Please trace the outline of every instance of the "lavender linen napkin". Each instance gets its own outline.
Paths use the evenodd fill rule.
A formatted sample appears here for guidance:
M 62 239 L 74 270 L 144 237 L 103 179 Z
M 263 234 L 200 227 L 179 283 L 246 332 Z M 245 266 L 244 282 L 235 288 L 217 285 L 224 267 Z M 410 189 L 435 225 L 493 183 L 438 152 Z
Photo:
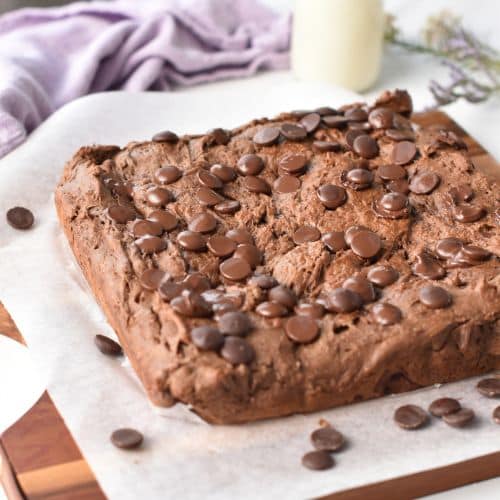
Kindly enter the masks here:
M 147 90 L 166 90 L 178 85 L 187 85 L 227 78 L 246 76 L 260 69 L 281 69 L 287 67 L 290 24 L 289 15 L 280 15 L 252 0 L 118 0 L 111 2 L 79 2 L 62 8 L 42 9 L 23 9 L 0 17 L 0 158 L 22 142 L 27 134 L 59 107 L 76 98 L 89 93 L 117 89 L 134 91 Z

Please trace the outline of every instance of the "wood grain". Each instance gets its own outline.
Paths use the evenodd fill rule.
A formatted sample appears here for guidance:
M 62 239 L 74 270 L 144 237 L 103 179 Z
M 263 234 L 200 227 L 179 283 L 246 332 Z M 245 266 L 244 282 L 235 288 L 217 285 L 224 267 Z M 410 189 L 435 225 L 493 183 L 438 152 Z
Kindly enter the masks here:
M 99 500 L 105 497 L 89 467 L 47 393 L 44 393 L 38 402 L 15 424 L 0 437 L 0 479 L 11 500 L 30 499 L 65 500 Z M 328 499 L 379 499 L 412 498 L 445 490 L 500 475 L 500 452 L 459 463 L 344 491 L 323 498 Z M 481 171 L 491 178 L 500 179 L 500 167 L 493 157 L 460 127 L 442 112 L 434 111 L 415 115 L 413 121 L 422 126 L 431 125 L 451 129 L 466 142 L 472 162 Z M 0 332 L 22 343 L 22 337 L 6 310 L 0 302 Z

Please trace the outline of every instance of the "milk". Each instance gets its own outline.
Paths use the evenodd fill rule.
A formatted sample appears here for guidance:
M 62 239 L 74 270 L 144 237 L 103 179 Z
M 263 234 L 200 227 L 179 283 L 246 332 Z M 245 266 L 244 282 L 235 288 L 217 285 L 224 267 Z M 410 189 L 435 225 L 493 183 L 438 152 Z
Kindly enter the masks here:
M 382 0 L 296 0 L 292 37 L 291 62 L 293 72 L 300 79 L 311 81 L 320 81 L 335 84 L 356 91 L 367 90 L 375 81 L 379 74 L 383 44 L 384 18 Z

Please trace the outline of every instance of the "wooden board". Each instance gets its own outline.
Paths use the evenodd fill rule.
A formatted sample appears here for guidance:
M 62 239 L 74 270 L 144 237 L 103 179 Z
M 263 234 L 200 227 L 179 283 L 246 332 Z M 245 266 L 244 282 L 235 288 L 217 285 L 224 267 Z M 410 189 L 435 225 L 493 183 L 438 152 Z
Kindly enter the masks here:
M 33 408 L 0 437 L 0 480 L 10 500 L 26 499 L 75 500 L 98 500 L 106 498 L 48 394 L 44 393 Z M 500 476 L 500 452 L 459 463 L 345 491 L 326 497 L 330 499 L 347 499 L 368 498 L 373 499 L 412 498 L 453 488 L 477 481 Z M 452 130 L 465 140 L 472 160 L 476 167 L 491 177 L 500 178 L 500 165 L 472 138 L 445 114 L 437 111 L 414 115 L 415 122 L 421 125 L 439 125 Z M 23 343 L 22 337 L 0 302 L 0 332 Z

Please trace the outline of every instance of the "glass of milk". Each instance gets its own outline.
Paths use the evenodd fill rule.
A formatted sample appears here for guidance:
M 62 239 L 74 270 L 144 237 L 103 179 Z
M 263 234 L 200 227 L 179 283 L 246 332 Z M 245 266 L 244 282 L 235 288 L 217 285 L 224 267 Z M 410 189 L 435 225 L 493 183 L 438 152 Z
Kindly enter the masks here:
M 295 76 L 303 80 L 327 82 L 347 88 L 354 91 L 362 91 L 368 89 L 375 81 L 379 74 L 383 45 L 384 17 L 382 0 L 296 0 L 292 34 L 291 65 Z

